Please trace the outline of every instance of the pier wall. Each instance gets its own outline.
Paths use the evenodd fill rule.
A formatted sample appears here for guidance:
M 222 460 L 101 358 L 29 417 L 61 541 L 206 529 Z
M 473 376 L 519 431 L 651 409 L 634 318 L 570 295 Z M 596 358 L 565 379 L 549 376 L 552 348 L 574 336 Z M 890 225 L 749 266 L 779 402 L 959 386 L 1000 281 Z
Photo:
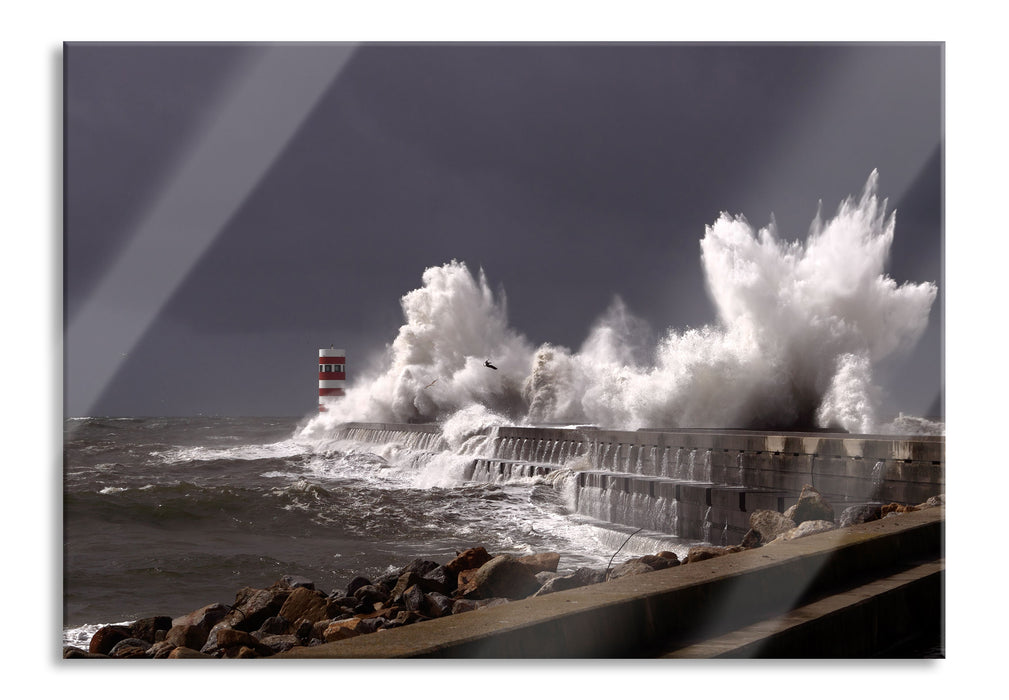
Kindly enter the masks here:
M 720 544 L 736 544 L 749 528 L 750 513 L 765 509 L 782 512 L 795 503 L 804 485 L 811 485 L 834 505 L 836 517 L 846 506 L 873 503 L 917 504 L 945 492 L 945 438 L 941 436 L 904 436 L 705 430 L 662 430 L 618 431 L 586 427 L 526 427 L 506 426 L 471 437 L 455 451 L 473 458 L 464 475 L 470 480 L 489 481 L 543 475 L 566 468 L 576 483 L 576 509 L 579 514 L 604 522 Z M 341 428 L 346 437 L 357 440 L 398 443 L 413 449 L 439 451 L 450 449 L 436 424 L 353 423 Z

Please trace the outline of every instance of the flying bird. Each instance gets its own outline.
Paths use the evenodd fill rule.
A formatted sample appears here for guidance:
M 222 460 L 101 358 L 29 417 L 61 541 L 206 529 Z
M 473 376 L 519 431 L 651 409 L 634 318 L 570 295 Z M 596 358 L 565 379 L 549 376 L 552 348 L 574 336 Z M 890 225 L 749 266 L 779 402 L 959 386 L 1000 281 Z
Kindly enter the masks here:
M 423 388 L 427 389 L 434 385 L 438 380 L 437 381 L 437 378 L 434 380 L 426 386 Z
M 497 370 L 498 368 L 491 363 L 490 360 L 486 360 L 485 363 L 485 367 L 487 367 L 491 369 Z

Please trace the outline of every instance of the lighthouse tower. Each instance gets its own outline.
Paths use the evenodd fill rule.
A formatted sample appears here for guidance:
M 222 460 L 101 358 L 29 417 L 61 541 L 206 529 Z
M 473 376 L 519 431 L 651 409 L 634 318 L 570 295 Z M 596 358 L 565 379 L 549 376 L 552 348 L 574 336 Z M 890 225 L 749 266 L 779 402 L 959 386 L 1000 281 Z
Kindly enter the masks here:
M 346 375 L 345 356 L 344 350 L 331 348 L 319 350 L 319 412 L 325 412 L 324 397 L 337 396 L 343 396 Z

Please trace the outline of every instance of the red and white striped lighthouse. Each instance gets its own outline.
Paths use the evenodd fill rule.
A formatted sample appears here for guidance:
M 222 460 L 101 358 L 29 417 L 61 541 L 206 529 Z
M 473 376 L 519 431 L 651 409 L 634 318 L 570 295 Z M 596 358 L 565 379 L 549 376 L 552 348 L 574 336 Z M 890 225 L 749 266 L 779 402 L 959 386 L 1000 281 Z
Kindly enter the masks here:
M 343 349 L 336 349 L 332 348 L 319 350 L 319 412 L 325 412 L 324 397 L 337 396 L 343 396 L 346 376 L 345 353 Z

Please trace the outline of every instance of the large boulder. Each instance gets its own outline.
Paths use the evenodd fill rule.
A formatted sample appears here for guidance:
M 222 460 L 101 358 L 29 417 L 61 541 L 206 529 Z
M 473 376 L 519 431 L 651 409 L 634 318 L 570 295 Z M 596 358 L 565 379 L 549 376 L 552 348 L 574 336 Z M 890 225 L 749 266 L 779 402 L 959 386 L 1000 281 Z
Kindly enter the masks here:
M 444 566 L 447 570 L 457 575 L 463 571 L 474 569 L 478 569 L 493 558 L 483 547 L 476 547 L 464 551 L 459 554 L 451 561 Z
M 390 595 L 390 590 L 383 585 L 377 584 L 362 586 L 355 590 L 354 596 L 361 603 L 374 605 L 376 603 L 386 602 Z
M 109 651 L 109 656 L 115 658 L 144 658 L 148 649 L 152 648 L 152 644 L 138 638 L 132 637 L 120 641 Z
M 528 555 L 520 557 L 516 560 L 529 568 L 530 572 L 534 574 L 545 571 L 556 572 L 560 557 L 560 554 L 555 552 L 547 552 Z
M 107 625 L 97 630 L 90 640 L 88 651 L 93 654 L 100 654 L 109 655 L 113 647 L 118 643 L 133 636 L 129 627 L 121 625 Z
M 789 541 L 815 534 L 831 531 L 838 528 L 833 521 L 825 520 L 808 520 L 802 522 L 798 526 L 776 538 L 776 541 Z
M 452 613 L 454 603 L 453 599 L 443 594 L 436 592 L 430 592 L 425 594 L 421 612 L 425 615 L 431 618 L 443 617 Z
M 236 595 L 236 600 L 222 622 L 227 622 L 229 627 L 250 632 L 259 628 L 267 618 L 279 614 L 284 603 L 292 593 L 292 589 L 279 586 L 272 586 L 265 589 L 259 589 L 248 587 L 241 589 Z
M 768 510 L 755 510 L 750 515 L 750 527 L 758 533 L 762 542 L 769 542 L 775 539 L 779 535 L 795 527 L 796 523 L 789 518 L 776 511 Z
M 847 507 L 841 514 L 839 518 L 839 527 L 848 527 L 852 525 L 878 520 L 881 516 L 881 508 L 879 505 L 867 504 L 862 505 L 855 505 Z
M 463 597 L 480 598 L 502 597 L 512 599 L 525 598 L 538 590 L 541 586 L 529 568 L 510 555 L 499 555 L 481 566 L 476 572 L 473 577 L 460 592 Z
M 308 619 L 313 622 L 324 619 L 330 616 L 331 600 L 321 592 L 307 587 L 295 587 L 279 609 L 279 616 L 288 621 L 296 621 L 303 618 Z M 332 606 L 334 609 L 338 607 L 334 602 Z M 284 632 L 274 632 L 282 634 Z
M 260 655 L 268 656 L 274 653 L 271 648 L 263 644 L 248 632 L 243 630 L 231 628 L 219 628 L 216 634 L 216 648 L 212 648 L 206 647 L 201 650 L 205 653 L 211 653 L 223 649 L 225 651 L 243 647 L 251 649 Z
M 363 633 L 362 627 L 362 620 L 359 618 L 350 618 L 350 619 L 333 622 L 326 629 L 323 634 L 323 641 L 330 642 L 357 636 Z
M 606 576 L 605 571 L 583 567 L 571 574 L 554 577 L 545 583 L 536 591 L 535 596 L 540 596 L 555 592 L 567 590 L 604 581 Z
M 230 609 L 228 606 L 218 603 L 207 605 L 189 613 L 172 619 L 172 626 L 194 626 L 202 629 L 205 638 L 214 625 L 221 621 L 228 613 Z M 189 647 L 197 649 L 200 647 Z
M 797 503 L 785 511 L 784 515 L 790 518 L 798 525 L 806 521 L 819 520 L 828 520 L 833 522 L 835 517 L 833 508 L 813 486 L 807 484 L 803 486 Z
M 210 630 L 200 625 L 183 624 L 179 625 L 175 625 L 167 632 L 165 640 L 177 647 L 184 647 L 196 650 L 200 650 L 206 643 L 209 635 Z
M 147 642 L 152 644 L 157 641 L 158 632 L 166 633 L 173 625 L 172 617 L 166 616 L 156 616 L 136 620 L 130 626 L 131 631 L 134 638 L 142 639 Z M 160 635 L 164 640 L 164 634 Z
M 612 570 L 607 578 L 611 580 L 621 578 L 625 576 L 651 572 L 655 570 L 649 565 L 638 558 L 634 558 L 624 562 Z

